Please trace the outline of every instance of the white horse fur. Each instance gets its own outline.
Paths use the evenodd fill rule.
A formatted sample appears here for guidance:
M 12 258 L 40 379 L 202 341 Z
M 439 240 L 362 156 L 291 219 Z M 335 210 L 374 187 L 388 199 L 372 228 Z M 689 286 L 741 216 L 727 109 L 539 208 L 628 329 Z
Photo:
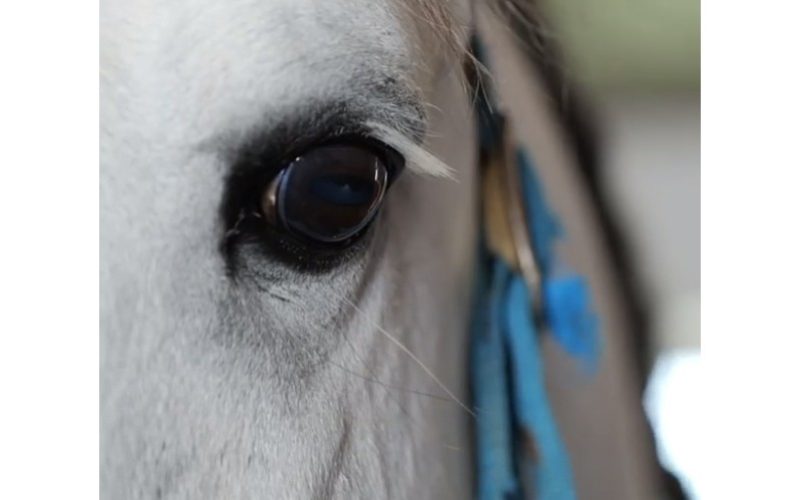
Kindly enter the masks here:
M 101 493 L 104 498 L 467 498 L 472 487 L 469 416 L 419 364 L 427 365 L 455 399 L 466 400 L 466 347 L 475 222 L 473 132 L 459 78 L 460 64 L 450 43 L 464 44 L 469 11 L 466 4 L 432 6 L 405 0 L 227 0 L 223 1 L 105 0 L 101 10 Z M 328 103 L 340 104 L 366 117 L 375 134 L 401 151 L 411 167 L 391 189 L 375 228 L 376 236 L 364 256 L 322 275 L 305 274 L 245 250 L 239 280 L 229 279 L 221 252 L 220 204 L 231 152 L 252 134 L 267 134 L 282 121 Z M 456 182 L 416 173 L 448 174 L 443 164 L 416 144 L 424 138 L 425 147 L 449 153 L 440 159 L 453 167 Z M 437 26 L 433 12 L 446 13 L 447 31 Z M 414 361 L 389 336 L 419 357 Z
M 470 498 L 473 485 L 471 414 L 461 405 L 468 400 L 467 361 L 469 316 L 477 223 L 475 132 L 461 71 L 472 6 L 465 0 L 104 0 L 101 6 L 101 478 L 101 497 L 112 499 Z M 365 251 L 324 273 L 304 273 L 246 245 L 237 250 L 234 277 L 220 248 L 226 234 L 220 211 L 235 152 L 299 120 L 307 130 L 341 115 L 356 119 L 373 135 L 402 152 L 409 167 L 388 192 Z M 589 441 L 599 444 L 608 430 L 599 426 L 594 433 Z M 596 485 L 625 471 L 593 478 Z M 579 429 L 594 429 L 583 420 L 576 420 Z M 603 448 L 586 455 L 602 456 Z

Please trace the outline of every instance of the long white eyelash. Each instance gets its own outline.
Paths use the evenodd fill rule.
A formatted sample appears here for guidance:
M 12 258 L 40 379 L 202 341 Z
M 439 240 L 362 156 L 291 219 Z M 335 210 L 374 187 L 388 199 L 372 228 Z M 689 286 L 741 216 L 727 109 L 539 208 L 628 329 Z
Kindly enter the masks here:
M 368 122 L 367 125 L 376 137 L 395 149 L 405 157 L 408 168 L 415 172 L 436 177 L 455 179 L 454 170 L 442 161 L 409 138 L 401 132 L 395 129 L 378 122 Z

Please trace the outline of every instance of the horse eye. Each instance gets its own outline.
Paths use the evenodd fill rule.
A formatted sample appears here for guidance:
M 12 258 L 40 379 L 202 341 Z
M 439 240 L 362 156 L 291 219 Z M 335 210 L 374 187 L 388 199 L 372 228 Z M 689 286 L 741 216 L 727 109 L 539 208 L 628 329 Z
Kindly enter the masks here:
M 363 231 L 376 215 L 386 190 L 389 178 L 388 167 L 382 157 L 369 149 L 351 145 L 326 145 L 310 150 L 299 156 L 282 170 L 270 183 L 262 196 L 261 208 L 268 221 L 272 224 L 303 240 L 321 244 L 345 244 Z

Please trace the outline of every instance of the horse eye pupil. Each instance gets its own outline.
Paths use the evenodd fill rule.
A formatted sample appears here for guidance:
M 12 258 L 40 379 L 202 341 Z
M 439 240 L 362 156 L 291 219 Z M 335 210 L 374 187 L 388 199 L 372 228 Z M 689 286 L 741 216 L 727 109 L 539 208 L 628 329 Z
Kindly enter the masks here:
M 360 179 L 352 176 L 343 176 L 337 177 L 333 175 L 322 175 L 317 179 L 313 180 L 310 188 L 312 193 L 320 199 L 334 204 L 343 205 L 363 205 L 369 203 L 373 197 L 376 186 L 371 180 Z
M 388 177 L 386 167 L 376 154 L 366 149 L 344 145 L 332 145 L 317 148 L 299 157 L 283 171 L 277 187 L 276 198 L 277 220 L 289 231 L 304 238 L 323 243 L 338 243 L 349 239 L 361 232 L 375 216 L 385 191 Z

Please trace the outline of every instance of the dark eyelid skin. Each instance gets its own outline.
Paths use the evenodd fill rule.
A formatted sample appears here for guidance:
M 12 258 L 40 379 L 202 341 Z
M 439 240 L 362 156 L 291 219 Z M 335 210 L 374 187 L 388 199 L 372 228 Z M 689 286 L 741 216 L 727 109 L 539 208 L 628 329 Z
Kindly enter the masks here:
M 227 141 L 222 138 L 214 143 L 220 144 L 228 164 L 233 172 L 250 157 L 274 153 L 282 156 L 306 148 L 321 139 L 343 135 L 369 135 L 365 124 L 371 121 L 382 123 L 413 134 L 411 139 L 421 143 L 424 136 L 427 117 L 422 98 L 395 78 L 386 76 L 379 77 L 355 76 L 348 86 L 349 95 L 334 99 L 306 99 L 281 109 L 265 110 L 264 124 L 256 128 L 242 140 Z
M 338 103 L 309 104 L 266 130 L 257 131 L 239 144 L 229 148 L 226 158 L 230 169 L 225 181 L 221 212 L 223 231 L 221 249 L 230 275 L 235 276 L 239 265 L 237 248 L 243 244 L 254 243 L 265 251 L 265 256 L 310 273 L 326 271 L 364 249 L 358 242 L 350 249 L 337 251 L 333 249 L 316 251 L 312 258 L 304 254 L 304 250 L 278 231 L 269 229 L 261 216 L 258 208 L 263 189 L 278 172 L 299 155 L 312 148 L 328 143 L 345 142 L 370 149 L 391 168 L 399 162 L 402 167 L 402 156 L 371 136 L 366 123 L 378 119 L 385 121 L 386 117 L 369 116 L 368 112 L 355 110 L 347 101 Z M 408 102 L 398 115 L 395 122 L 408 129 L 419 129 L 419 122 L 404 124 L 408 117 L 420 112 L 416 102 Z M 416 139 L 422 140 L 421 132 Z

